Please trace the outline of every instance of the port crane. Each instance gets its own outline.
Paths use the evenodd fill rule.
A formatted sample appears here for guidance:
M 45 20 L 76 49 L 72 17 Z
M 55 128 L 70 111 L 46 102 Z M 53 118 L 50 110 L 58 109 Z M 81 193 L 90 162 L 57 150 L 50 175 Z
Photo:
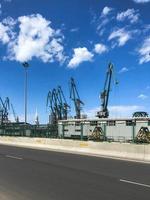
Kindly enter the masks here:
M 16 116 L 16 114 L 12 103 L 11 106 L 11 107 L 15 121 L 17 123 L 19 122 L 19 118 L 20 117 Z
M 53 103 L 53 98 L 52 93 L 53 92 L 49 91 L 47 97 L 47 101 L 46 106 L 50 108 L 51 115 L 51 119 L 52 123 L 55 123 L 56 121 L 57 116 L 56 115 Z
M 62 115 L 61 111 L 60 106 L 58 103 L 58 97 L 56 89 L 52 89 L 54 90 L 48 92 L 47 99 L 47 107 L 50 107 L 51 117 L 51 121 L 52 123 L 56 123 L 57 121 L 62 119 Z
M 76 115 L 75 117 L 76 119 L 80 119 L 81 117 L 81 111 L 82 107 L 81 106 L 85 104 L 81 101 L 81 100 L 78 93 L 75 82 L 73 78 L 71 78 L 70 85 L 70 98 L 74 103 Z
M 50 90 L 47 96 L 47 108 L 48 106 L 50 107 L 52 120 L 53 123 L 59 121 L 57 120 L 67 119 L 68 110 L 70 107 L 67 103 L 63 92 L 61 88 L 61 86 L 57 86 L 59 87 L 56 89 L 54 88 L 51 93 L 51 91 Z
M 57 91 L 57 97 L 59 105 L 59 110 L 61 114 L 61 119 L 62 119 L 66 120 L 68 116 L 68 110 L 70 107 L 67 103 L 66 99 L 62 90 L 61 86 L 58 86 Z
M 62 115 L 61 108 L 58 102 L 58 97 L 57 90 L 54 88 L 52 91 L 52 99 L 53 107 L 55 114 L 57 120 L 61 120 L 62 119 Z
M 0 119 L 1 123 L 6 122 L 8 122 L 8 116 L 10 108 L 10 102 L 8 97 L 7 96 L 4 102 L 0 96 Z
M 108 68 L 106 74 L 106 78 L 104 84 L 104 88 L 100 95 L 101 103 L 101 110 L 97 112 L 97 117 L 102 118 L 108 118 L 109 115 L 108 106 L 109 97 L 111 84 L 113 71 L 113 64 L 111 63 L 109 63 Z

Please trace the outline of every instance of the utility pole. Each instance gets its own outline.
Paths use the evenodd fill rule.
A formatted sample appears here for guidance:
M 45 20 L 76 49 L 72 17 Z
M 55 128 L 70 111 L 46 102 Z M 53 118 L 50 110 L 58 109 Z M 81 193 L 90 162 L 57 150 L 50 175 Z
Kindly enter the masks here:
M 28 79 L 27 74 L 27 70 L 29 66 L 30 65 L 26 62 L 22 63 L 22 64 L 25 70 L 25 78 L 24 93 L 24 116 L 25 126 L 27 123 L 27 79 L 28 81 L 27 77 Z

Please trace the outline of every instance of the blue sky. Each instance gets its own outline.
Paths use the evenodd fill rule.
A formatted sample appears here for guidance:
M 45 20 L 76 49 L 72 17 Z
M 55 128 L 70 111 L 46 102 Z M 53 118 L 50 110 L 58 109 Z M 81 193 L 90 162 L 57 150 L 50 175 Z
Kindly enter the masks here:
M 24 107 L 24 96 L 23 92 L 24 84 L 24 71 L 21 62 L 28 61 L 30 65 L 29 71 L 28 94 L 28 118 L 30 122 L 34 121 L 35 112 L 37 107 L 40 120 L 43 123 L 47 122 L 48 116 L 48 112 L 46 112 L 46 98 L 48 91 L 59 85 L 61 85 L 69 104 L 72 105 L 72 110 L 70 116 L 73 111 L 73 105 L 69 99 L 69 92 L 68 83 L 71 76 L 75 78 L 80 96 L 85 105 L 82 111 L 90 116 L 94 116 L 95 112 L 100 108 L 99 94 L 103 87 L 107 66 L 110 61 L 114 64 L 115 70 L 114 76 L 119 80 L 119 86 L 112 85 L 112 89 L 109 104 L 110 115 L 117 117 L 130 116 L 135 110 L 142 110 L 150 112 L 150 81 L 149 77 L 150 73 L 150 22 L 149 20 L 150 0 L 124 0 L 120 1 L 112 0 L 51 0 L 0 0 L 0 63 L 1 69 L 0 78 L 1 82 L 0 87 L 0 96 L 4 99 L 7 95 L 13 104 L 16 112 L 23 119 Z

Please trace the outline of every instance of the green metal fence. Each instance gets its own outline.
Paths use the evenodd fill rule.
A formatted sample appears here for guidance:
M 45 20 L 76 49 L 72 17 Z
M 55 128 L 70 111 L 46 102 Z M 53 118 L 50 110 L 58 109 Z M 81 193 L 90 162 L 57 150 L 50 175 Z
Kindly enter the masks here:
M 8 123 L 6 124 L 1 124 L 0 127 L 0 136 L 16 136 L 33 137 L 40 137 L 53 138 L 57 138 L 58 136 L 58 127 L 55 123 L 55 125 L 40 125 L 38 126 L 29 124 L 19 123 Z

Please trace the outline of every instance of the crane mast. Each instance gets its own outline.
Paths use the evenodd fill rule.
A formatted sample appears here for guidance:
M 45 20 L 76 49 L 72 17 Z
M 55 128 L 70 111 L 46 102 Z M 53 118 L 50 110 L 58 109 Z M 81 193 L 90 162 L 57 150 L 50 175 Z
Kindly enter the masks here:
M 59 104 L 60 112 L 61 110 L 61 115 L 62 119 L 67 119 L 68 115 L 68 109 L 71 107 L 67 104 L 66 99 L 63 92 L 60 85 L 59 87 L 58 85 L 57 92 L 57 96 Z
M 81 105 L 85 105 L 84 104 L 81 100 L 78 93 L 75 82 L 73 78 L 71 78 L 70 85 L 70 98 L 74 103 L 76 115 L 75 117 L 76 119 L 80 119 L 81 117 L 81 108 L 82 110 Z
M 97 117 L 102 118 L 108 118 L 109 115 L 108 106 L 109 97 L 111 84 L 113 69 L 113 64 L 111 63 L 109 63 L 107 72 L 106 73 L 106 77 L 104 85 L 104 88 L 100 95 L 101 101 L 101 111 L 97 112 Z

